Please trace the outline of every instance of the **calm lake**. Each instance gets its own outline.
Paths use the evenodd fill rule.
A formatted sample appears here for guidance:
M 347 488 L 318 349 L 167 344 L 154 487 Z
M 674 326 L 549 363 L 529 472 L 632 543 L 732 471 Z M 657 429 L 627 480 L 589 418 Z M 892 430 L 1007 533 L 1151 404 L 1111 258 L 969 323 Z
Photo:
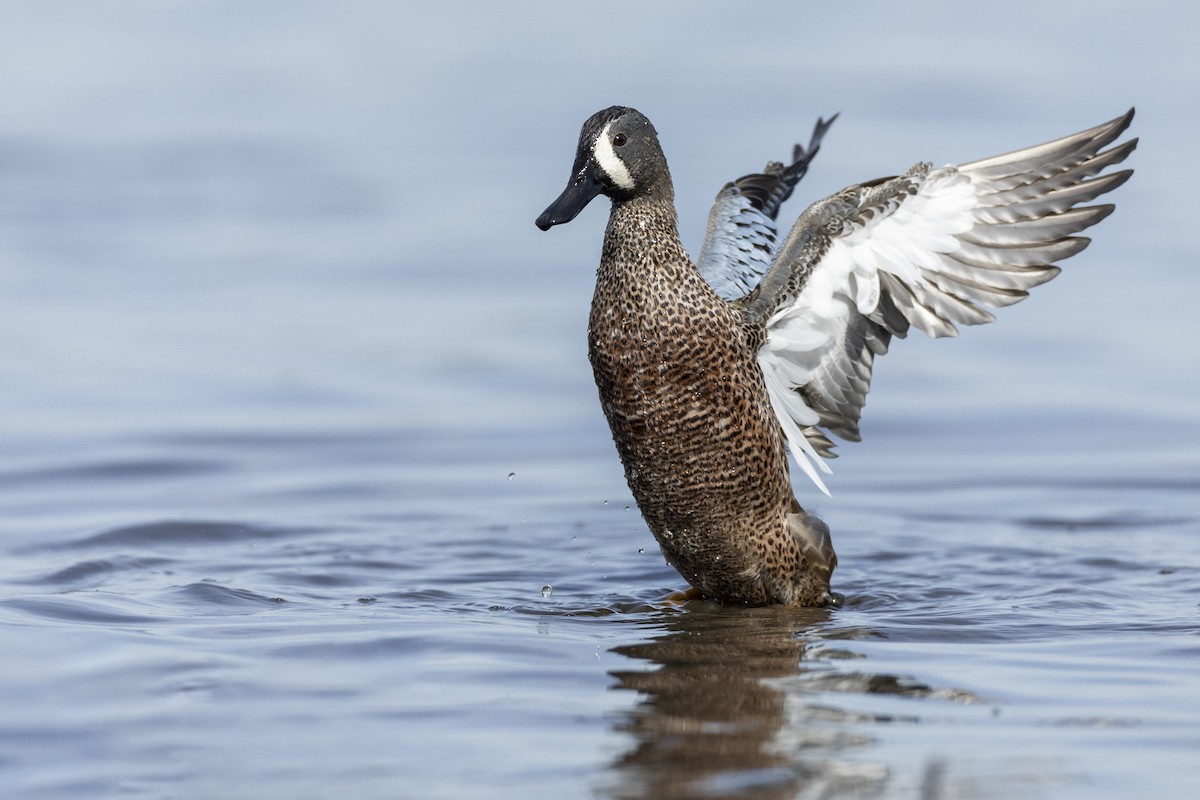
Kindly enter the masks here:
M 522 798 L 1186 798 L 1200 786 L 1200 396 L 1196 203 L 1189 171 L 1200 121 L 1196 9 L 1095 3 L 775 5 L 474 3 L 122 2 L 53 2 L 7 10 L 0 32 L 0 713 L 0 778 L 11 798 Z M 697 252 L 712 199 L 724 182 L 787 155 L 820 115 L 842 113 L 782 218 L 850 183 L 897 173 L 918 161 L 965 162 L 1079 131 L 1136 107 L 1134 178 L 1111 196 L 1118 208 L 1058 278 L 991 324 L 936 343 L 915 332 L 877 363 L 860 444 L 841 444 L 828 499 L 796 477 L 797 496 L 829 522 L 839 555 L 836 610 L 748 609 L 663 601 L 686 584 L 664 561 L 630 497 L 592 386 L 584 331 L 607 208 L 597 202 L 570 225 L 542 234 L 532 221 L 563 188 L 583 119 L 612 103 L 636 106 L 655 122 L 674 172 L 684 243 Z

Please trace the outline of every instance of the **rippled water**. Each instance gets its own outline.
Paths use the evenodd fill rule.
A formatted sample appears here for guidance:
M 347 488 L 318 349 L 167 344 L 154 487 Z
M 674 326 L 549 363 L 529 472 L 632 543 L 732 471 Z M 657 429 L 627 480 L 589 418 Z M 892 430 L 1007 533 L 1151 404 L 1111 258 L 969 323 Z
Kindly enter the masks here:
M 589 9 L 525 4 L 433 9 L 381 3 L 125 4 L 42 4 L 6 16 L 0 43 L 0 571 L 0 771 L 8 796 L 27 798 L 357 798 L 566 797 L 837 798 L 1188 797 L 1200 779 L 1200 463 L 1192 201 L 1186 180 L 1200 71 L 1186 25 L 1092 3 L 1089 14 L 1024 2 L 979 12 L 952 4 L 831 11 L 624 4 Z M 843 112 L 797 198 L 809 199 L 923 159 L 963 161 L 1084 128 L 1138 104 L 1136 170 L 1089 249 L 1031 300 L 956 341 L 899 341 L 878 365 L 861 444 L 842 447 L 828 499 L 797 486 L 834 530 L 842 607 L 830 610 L 739 609 L 663 600 L 683 582 L 661 559 L 627 492 L 591 386 L 582 337 L 604 215 L 598 208 L 547 235 L 531 224 L 565 179 L 580 121 L 614 101 L 638 106 L 656 121 L 675 171 L 684 236 L 694 245 L 717 187 L 787 149 L 819 113 Z

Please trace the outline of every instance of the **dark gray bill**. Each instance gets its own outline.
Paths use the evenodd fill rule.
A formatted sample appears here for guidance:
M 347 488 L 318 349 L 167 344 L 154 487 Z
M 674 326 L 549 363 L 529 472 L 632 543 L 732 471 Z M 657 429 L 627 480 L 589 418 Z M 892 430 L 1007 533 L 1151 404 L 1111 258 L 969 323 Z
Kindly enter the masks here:
M 577 216 L 589 202 L 602 192 L 603 188 L 596 175 L 593 166 L 589 163 L 576 173 L 566 188 L 554 202 L 538 217 L 535 224 L 543 231 L 549 230 L 552 226 L 569 222 Z

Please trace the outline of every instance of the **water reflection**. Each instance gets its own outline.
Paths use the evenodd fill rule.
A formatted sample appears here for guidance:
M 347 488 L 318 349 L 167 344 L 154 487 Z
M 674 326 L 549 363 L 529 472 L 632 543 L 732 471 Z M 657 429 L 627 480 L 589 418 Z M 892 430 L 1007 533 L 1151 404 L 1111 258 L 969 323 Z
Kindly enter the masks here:
M 617 722 L 618 729 L 632 737 L 634 743 L 614 761 L 609 795 L 616 798 L 721 797 L 787 798 L 835 788 L 874 796 L 886 775 L 874 766 L 848 762 L 840 756 L 868 745 L 871 739 L 846 729 L 843 713 L 820 704 L 817 690 L 797 689 L 796 677 L 827 672 L 830 667 L 811 664 L 808 633 L 828 623 L 832 612 L 821 609 L 731 609 L 692 603 L 686 611 L 666 619 L 666 632 L 652 640 L 613 648 L 616 653 L 648 663 L 645 668 L 612 672 L 620 688 L 641 692 L 643 699 Z

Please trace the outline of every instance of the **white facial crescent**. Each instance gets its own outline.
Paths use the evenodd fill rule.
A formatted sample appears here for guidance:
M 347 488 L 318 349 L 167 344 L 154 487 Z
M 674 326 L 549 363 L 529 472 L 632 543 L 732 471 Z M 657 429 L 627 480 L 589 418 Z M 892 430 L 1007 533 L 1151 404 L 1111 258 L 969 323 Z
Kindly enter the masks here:
M 602 131 L 596 141 L 594 148 L 594 158 L 601 169 L 621 190 L 630 191 L 636 186 L 627 167 L 614 150 L 608 134 L 612 124 L 611 121 Z

